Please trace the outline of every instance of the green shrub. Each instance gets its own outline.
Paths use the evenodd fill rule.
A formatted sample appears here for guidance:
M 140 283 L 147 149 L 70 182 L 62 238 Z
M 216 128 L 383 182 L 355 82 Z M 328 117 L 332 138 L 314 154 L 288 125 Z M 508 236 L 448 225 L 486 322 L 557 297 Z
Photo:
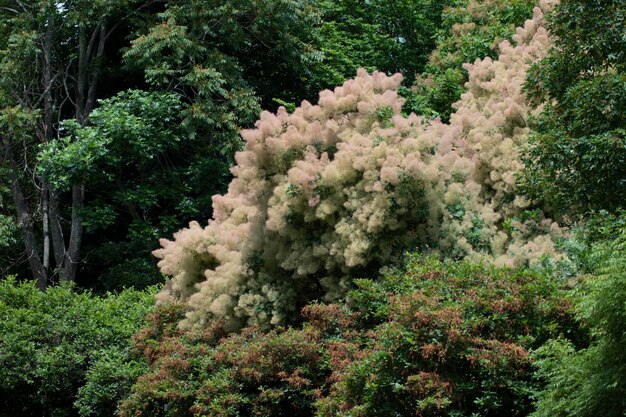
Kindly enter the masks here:
M 175 326 L 184 311 L 183 306 L 174 304 L 159 307 L 151 316 L 150 326 L 140 333 L 136 341 L 136 346 L 150 363 L 151 371 L 140 377 L 134 387 L 131 395 L 121 404 L 121 416 L 251 416 L 309 416 L 313 414 L 313 405 L 319 389 L 324 383 L 329 369 L 319 345 L 319 339 L 306 332 L 295 330 L 275 330 L 267 334 L 256 328 L 245 329 L 239 334 L 234 334 L 227 338 L 219 339 L 223 334 L 215 327 L 196 334 L 182 331 Z
M 483 416 L 525 416 L 530 410 L 530 394 L 534 385 L 531 373 L 529 349 L 538 346 L 551 335 L 566 334 L 574 330 L 568 313 L 569 307 L 552 278 L 530 270 L 501 269 L 467 263 L 444 263 L 432 258 L 410 257 L 405 272 L 388 278 L 382 283 L 360 281 L 361 288 L 352 294 L 352 310 L 359 313 L 357 322 L 371 330 L 352 340 L 356 360 L 336 372 L 337 383 L 331 388 L 329 396 L 319 401 L 319 415 L 328 416 L 346 413 L 356 416 L 397 416 L 401 415 L 444 416 L 478 415 Z
M 43 293 L 36 289 L 34 282 L 17 282 L 11 278 L 0 282 L 0 382 L 0 416 L 30 415 L 53 416 L 77 415 L 73 405 L 81 386 L 87 381 L 95 379 L 101 363 L 113 355 L 124 355 L 130 351 L 132 334 L 141 326 L 145 315 L 152 307 L 154 289 L 144 292 L 130 290 L 100 298 L 88 292 L 77 293 L 71 285 L 59 285 Z M 87 406 L 96 401 L 87 397 L 94 394 L 83 390 L 79 402 L 82 415 L 99 415 Z M 109 410 L 114 410 L 117 396 L 107 398 Z M 95 363 L 100 363 L 99 367 L 93 368 Z
M 611 248 L 615 245 L 615 241 L 626 228 L 626 210 L 618 210 L 612 213 L 605 210 L 586 213 L 583 219 L 579 220 L 571 229 L 567 237 L 563 239 L 560 244 L 561 250 L 567 255 L 562 260 L 554 265 L 556 273 L 566 277 L 593 273 L 603 266 L 611 255 Z
M 536 412 L 532 413 L 532 417 L 574 417 L 599 416 L 614 417 L 623 416 L 626 408 L 626 312 L 626 234 L 622 234 L 609 248 L 604 247 L 602 251 L 609 251 L 599 257 L 607 259 L 597 275 L 584 281 L 576 293 L 577 303 L 577 319 L 590 330 L 593 340 L 588 348 L 578 350 L 571 341 L 561 338 L 549 342 L 532 354 L 536 359 L 537 375 L 548 382 L 547 386 L 537 394 L 538 399 Z

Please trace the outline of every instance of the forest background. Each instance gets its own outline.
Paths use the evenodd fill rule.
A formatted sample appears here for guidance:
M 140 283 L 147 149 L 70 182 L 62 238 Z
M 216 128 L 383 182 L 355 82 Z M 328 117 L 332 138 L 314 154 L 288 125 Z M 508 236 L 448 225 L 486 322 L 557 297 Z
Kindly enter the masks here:
M 5 414 L 80 415 L 280 415 L 473 415 L 530 415 L 623 415 L 626 365 L 619 347 L 624 340 L 624 206 L 626 187 L 624 134 L 626 93 L 624 1 L 563 1 L 546 9 L 552 49 L 528 71 L 524 92 L 529 108 L 539 106 L 539 111 L 521 116 L 530 135 L 518 158 L 526 166 L 515 178 L 515 193 L 530 202 L 524 209 L 496 222 L 509 233 L 517 223 L 532 227 L 551 217 L 565 233 L 554 242 L 558 255 L 511 270 L 470 263 L 458 252 L 436 261 L 425 243 L 409 242 L 390 257 L 349 273 L 375 279 L 383 266 L 387 278 L 374 282 L 354 279 L 334 305 L 306 304 L 323 296 L 297 301 L 289 329 L 252 328 L 221 339 L 223 329 L 192 331 L 175 327 L 190 308 L 175 302 L 153 310 L 155 285 L 164 281 L 152 254 L 162 237 L 169 237 L 193 220 L 205 225 L 214 214 L 211 196 L 227 192 L 236 153 L 244 147 L 239 131 L 252 128 L 262 110 L 295 112 L 301 100 L 317 101 L 318 92 L 354 78 L 358 68 L 404 75 L 396 90 L 404 100 L 399 115 L 418 114 L 424 123 L 454 123 L 455 104 L 467 90 L 470 67 L 461 64 L 500 56 L 498 45 L 533 17 L 534 0 L 352 0 L 34 1 L 1 0 L 0 5 L 0 320 L 0 393 Z M 449 203 L 444 215 L 461 223 L 466 212 Z M 487 241 L 473 228 L 464 237 L 482 247 Z M 447 277 L 430 288 L 420 277 L 433 275 Z M 393 118 L 382 106 L 376 116 L 380 125 Z M 474 282 L 486 288 L 478 297 L 467 290 Z M 411 326 L 422 313 L 423 334 Z M 373 366 L 379 378 L 367 372 Z

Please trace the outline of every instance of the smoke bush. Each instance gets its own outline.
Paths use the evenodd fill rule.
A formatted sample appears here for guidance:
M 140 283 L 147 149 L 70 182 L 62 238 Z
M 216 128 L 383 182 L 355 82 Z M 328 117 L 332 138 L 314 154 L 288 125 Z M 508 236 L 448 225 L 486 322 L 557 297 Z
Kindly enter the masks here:
M 548 45 L 547 31 L 541 26 L 543 12 L 536 7 L 534 17 L 514 35 L 515 46 L 503 41 L 497 62 L 489 58 L 465 66 L 469 73 L 468 91 L 457 104 L 449 125 L 436 121 L 430 124 L 413 114 L 405 117 L 401 113 L 403 101 L 397 93 L 402 77 L 359 71 L 357 77 L 332 91 L 323 91 L 316 106 L 305 101 L 292 115 L 281 108 L 276 115 L 263 111 L 255 129 L 241 133 L 246 143 L 244 151 L 237 153 L 233 179 L 226 194 L 213 196 L 214 217 L 205 228 L 194 222 L 176 234 L 174 241 L 162 240 L 163 248 L 155 252 L 162 272 L 174 276 L 160 297 L 183 301 L 189 306 L 184 326 L 202 326 L 209 320 L 223 320 L 225 330 L 234 330 L 246 325 L 277 325 L 296 315 L 297 309 L 310 299 L 319 298 L 330 301 L 344 295 L 352 277 L 377 271 L 408 247 L 429 247 L 454 257 L 490 259 L 500 264 L 522 264 L 536 261 L 541 254 L 556 255 L 549 233 L 558 233 L 558 227 L 538 213 L 524 215 L 529 202 L 515 195 L 515 174 L 521 169 L 517 148 L 527 140 L 526 118 L 537 109 L 529 108 L 521 91 L 527 67 L 544 55 Z

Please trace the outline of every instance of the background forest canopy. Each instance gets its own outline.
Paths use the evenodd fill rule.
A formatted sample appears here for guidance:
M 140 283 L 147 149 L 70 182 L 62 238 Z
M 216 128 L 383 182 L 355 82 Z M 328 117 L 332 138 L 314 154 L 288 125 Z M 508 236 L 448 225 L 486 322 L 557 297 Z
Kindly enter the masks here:
M 626 4 L 625 0 L 357 0 L 0 0 L 0 416 L 319 416 L 440 416 L 623 417 L 626 411 L 626 63 Z
M 293 110 L 300 99 L 314 99 L 319 91 L 342 83 L 360 67 L 404 74 L 403 94 L 408 98 L 405 110 L 447 119 L 467 77 L 459 64 L 487 56 L 496 56 L 496 43 L 507 38 L 531 15 L 533 1 L 480 2 L 466 10 L 467 1 L 357 0 L 328 1 L 298 0 L 262 1 L 128 1 L 3 1 L 0 8 L 1 58 L 0 92 L 2 148 L 0 203 L 0 273 L 36 277 L 40 287 L 65 279 L 101 290 L 131 285 L 140 287 L 161 280 L 150 254 L 160 236 L 168 236 L 192 219 L 204 222 L 212 216 L 210 196 L 224 192 L 229 181 L 234 152 L 241 149 L 240 129 L 252 126 L 262 108 L 275 109 L 280 103 Z

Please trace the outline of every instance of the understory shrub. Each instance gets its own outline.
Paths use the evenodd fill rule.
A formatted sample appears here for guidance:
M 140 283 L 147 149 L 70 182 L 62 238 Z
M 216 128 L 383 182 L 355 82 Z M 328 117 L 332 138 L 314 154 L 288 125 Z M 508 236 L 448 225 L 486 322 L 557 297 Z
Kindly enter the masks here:
M 570 229 L 568 235 L 563 239 L 559 240 L 558 247 L 565 255 L 560 261 L 548 267 L 561 277 L 568 277 L 572 281 L 576 281 L 586 274 L 593 274 L 603 267 L 612 255 L 616 240 L 626 229 L 626 210 L 621 209 L 614 212 L 603 210 L 586 213 L 584 217 L 577 219 Z
M 529 131 L 525 120 L 537 109 L 528 106 L 521 90 L 528 65 L 542 57 L 549 43 L 540 8 L 535 9 L 535 17 L 514 35 L 515 47 L 508 42 L 500 43 L 498 61 L 488 58 L 465 66 L 469 73 L 469 91 L 463 95 L 450 124 L 428 123 L 412 113 L 406 118 L 401 112 L 403 101 L 397 93 L 402 77 L 359 71 L 358 76 L 332 91 L 322 91 L 318 105 L 305 102 L 290 115 L 282 107 L 276 115 L 263 111 L 255 129 L 242 132 L 246 149 L 238 153 L 228 194 L 213 196 L 214 217 L 205 228 L 193 222 L 155 252 L 162 272 L 174 276 L 158 298 L 185 303 L 187 311 L 182 326 L 203 327 L 219 319 L 227 332 L 251 325 L 266 327 L 287 323 L 297 317 L 298 309 L 314 298 L 330 302 L 347 294 L 353 276 L 375 276 L 408 248 L 431 249 L 455 258 L 484 259 L 507 265 L 534 263 L 544 256 L 558 257 L 551 237 L 561 233 L 557 225 L 532 208 L 529 201 L 515 195 L 515 178 L 522 165 L 518 157 L 520 146 L 526 143 Z
M 388 276 L 382 281 L 360 280 L 345 302 L 326 305 L 314 303 L 303 308 L 304 325 L 298 328 L 281 328 L 263 332 L 257 325 L 227 336 L 218 322 L 200 331 L 183 330 L 176 324 L 184 316 L 184 304 L 162 304 L 152 313 L 148 324 L 135 339 L 136 355 L 142 355 L 150 365 L 150 371 L 140 377 L 120 409 L 121 416 L 333 416 L 340 415 L 363 416 L 470 416 L 525 416 L 531 409 L 530 393 L 537 388 L 532 375 L 530 349 L 536 348 L 549 338 L 565 335 L 575 340 L 577 335 L 570 312 L 570 304 L 563 296 L 558 284 L 549 276 L 527 269 L 509 269 L 464 262 L 441 262 L 437 258 L 409 255 L 404 269 Z
M 153 308 L 155 288 L 143 292 L 131 290 L 99 297 L 88 292 L 77 293 L 72 286 L 66 284 L 49 288 L 46 292 L 39 291 L 33 282 L 17 282 L 12 278 L 0 281 L 0 383 L 0 417 L 10 417 L 20 415 L 59 416 L 76 416 L 78 410 L 82 416 L 100 415 L 109 417 L 115 410 L 116 402 L 132 383 L 139 373 L 135 364 L 126 362 L 129 357 L 131 345 L 131 337 L 143 324 L 144 316 Z M 123 369 L 103 369 L 101 364 L 113 357 L 125 358 L 117 362 L 123 363 L 128 373 Z M 88 393 L 91 388 L 84 388 L 103 378 L 109 378 L 109 383 L 100 383 L 100 387 L 109 390 Z M 78 397 L 77 406 L 73 406 Z
M 576 303 L 576 317 L 581 324 L 591 332 L 592 340 L 588 347 L 581 349 L 566 338 L 553 339 L 533 353 L 537 368 L 537 376 L 547 381 L 547 385 L 537 393 L 537 409 L 531 416 L 536 417 L 584 417 L 599 416 L 614 417 L 623 416 L 626 409 L 626 313 L 626 233 L 622 232 L 621 236 L 612 241 L 612 245 L 603 245 L 597 248 L 596 259 L 604 259 L 596 277 L 588 277 L 582 281 L 573 297 Z

